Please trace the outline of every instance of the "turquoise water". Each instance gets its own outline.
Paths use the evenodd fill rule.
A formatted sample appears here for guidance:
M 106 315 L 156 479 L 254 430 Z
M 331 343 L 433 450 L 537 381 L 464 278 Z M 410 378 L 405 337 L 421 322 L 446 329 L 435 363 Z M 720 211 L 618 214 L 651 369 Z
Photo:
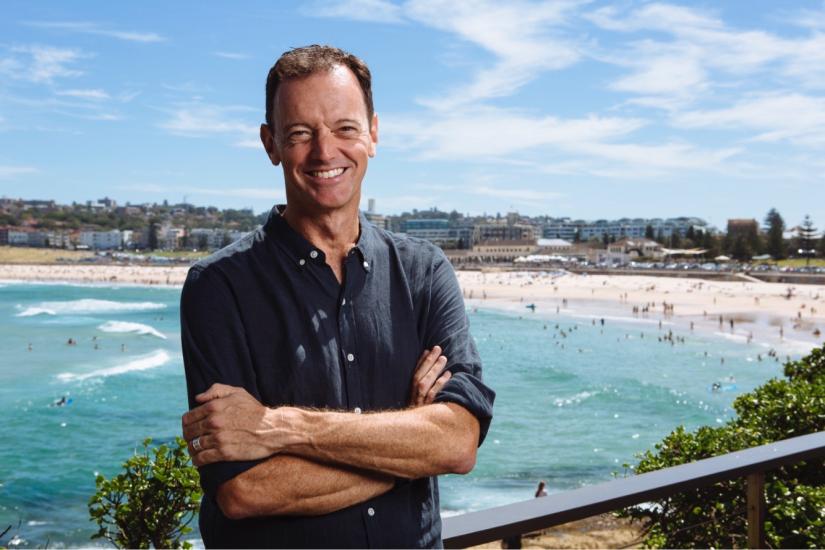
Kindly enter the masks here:
M 94 491 L 94 473 L 113 475 L 145 437 L 167 442 L 179 433 L 180 415 L 186 404 L 178 325 L 179 289 L 0 283 L 0 413 L 2 420 L 0 454 L 0 531 L 12 524 L 18 546 L 89 546 L 93 525 L 88 519 L 87 500 Z M 658 340 L 664 333 L 655 324 L 607 322 L 605 326 L 581 319 L 471 310 L 472 329 L 485 365 L 485 381 L 497 391 L 495 418 L 471 475 L 442 477 L 442 513 L 449 514 L 484 508 L 530 498 L 538 480 L 544 479 L 552 492 L 606 480 L 677 425 L 715 424 L 729 418 L 734 397 L 781 373 L 779 362 L 754 360 L 766 348 L 688 333 L 674 333 L 685 338 L 684 344 Z M 50 406 L 64 395 L 72 401 L 67 407 Z M 722 383 L 723 391 L 714 393 L 709 388 L 714 381 Z

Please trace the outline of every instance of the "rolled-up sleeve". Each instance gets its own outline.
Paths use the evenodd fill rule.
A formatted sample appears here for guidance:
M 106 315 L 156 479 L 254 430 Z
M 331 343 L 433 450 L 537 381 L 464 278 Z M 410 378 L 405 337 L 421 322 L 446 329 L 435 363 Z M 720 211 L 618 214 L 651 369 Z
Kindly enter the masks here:
M 447 370 L 451 371 L 451 378 L 436 396 L 434 401 L 455 403 L 465 408 L 477 418 L 480 426 L 479 445 L 484 441 L 492 418 L 495 392 L 483 383 L 481 361 L 474 341 L 469 330 L 469 323 L 461 290 L 452 266 L 439 248 L 436 253 L 432 266 L 432 270 L 424 345 L 428 350 L 437 344 L 442 348 L 442 352 L 448 359 Z
M 225 283 L 194 266 L 190 271 L 182 291 L 180 308 L 182 349 L 190 410 L 198 406 L 194 396 L 205 391 L 216 382 L 243 388 L 256 398 L 260 399 L 245 334 L 236 303 Z M 207 465 L 199 468 L 201 486 L 208 497 L 215 498 L 218 487 L 223 483 L 265 460 L 254 461 L 220 462 Z

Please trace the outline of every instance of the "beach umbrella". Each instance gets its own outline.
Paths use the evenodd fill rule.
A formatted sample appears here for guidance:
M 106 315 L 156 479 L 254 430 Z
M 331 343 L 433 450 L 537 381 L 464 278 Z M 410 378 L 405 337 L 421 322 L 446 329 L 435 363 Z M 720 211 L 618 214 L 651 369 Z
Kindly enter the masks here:
M 713 259 L 718 262 L 725 262 L 730 261 L 730 258 L 726 256 L 722 255 L 718 256 Z

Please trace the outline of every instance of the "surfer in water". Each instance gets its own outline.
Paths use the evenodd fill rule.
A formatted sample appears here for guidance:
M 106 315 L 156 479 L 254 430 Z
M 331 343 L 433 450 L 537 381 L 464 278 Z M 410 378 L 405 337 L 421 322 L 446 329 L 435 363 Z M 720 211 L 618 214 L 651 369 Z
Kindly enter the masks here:
M 58 400 L 53 402 L 51 406 L 56 407 L 62 407 L 68 405 L 71 401 L 64 395 Z

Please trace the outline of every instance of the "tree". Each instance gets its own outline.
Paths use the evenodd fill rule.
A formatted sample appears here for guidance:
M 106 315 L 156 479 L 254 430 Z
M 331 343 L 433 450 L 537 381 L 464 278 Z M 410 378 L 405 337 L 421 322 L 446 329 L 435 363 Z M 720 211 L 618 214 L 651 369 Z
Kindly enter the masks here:
M 645 229 L 645 238 L 650 240 L 654 240 L 655 238 L 654 230 L 652 226 L 653 225 L 648 224 Z
M 153 251 L 158 248 L 158 231 L 159 233 L 158 221 L 156 218 L 152 218 L 149 225 L 148 230 L 148 235 L 147 240 L 148 248 Z
M 786 249 L 783 237 L 785 228 L 785 224 L 783 219 L 776 209 L 771 208 L 767 214 L 765 219 L 765 223 L 767 236 L 767 252 L 776 260 L 784 259 L 786 256 Z
M 741 236 L 736 236 L 730 249 L 730 253 L 733 258 L 739 261 L 749 261 L 752 256 L 752 250 L 744 237 L 740 235 Z
M 676 249 L 680 247 L 681 245 L 681 239 L 678 231 L 674 231 L 671 235 L 670 242 L 670 248 Z
M 720 427 L 702 427 L 689 433 L 682 425 L 641 456 L 635 472 L 644 473 L 737 451 L 793 437 L 825 430 L 825 346 L 812 351 L 807 357 L 784 364 L 784 378 L 774 378 L 751 392 L 739 396 L 734 402 L 736 417 Z M 711 486 L 677 493 L 648 507 L 625 509 L 623 514 L 631 517 L 652 519 L 643 543 L 649 547 L 695 548 L 700 547 L 745 547 L 747 543 L 745 481 L 740 478 L 717 483 Z M 821 514 L 825 504 L 825 461 L 820 457 L 769 471 L 765 477 L 766 512 L 765 526 L 768 548 L 825 548 L 825 517 Z
M 193 529 L 188 526 L 198 509 L 201 496 L 198 471 L 191 465 L 186 449 L 186 441 L 176 437 L 174 446 L 161 445 L 151 450 L 151 439 L 144 440 L 142 453 L 136 454 L 123 463 L 124 472 L 108 480 L 101 474 L 96 477 L 96 492 L 89 501 L 90 518 L 98 524 L 99 530 L 91 539 L 104 538 L 119 548 L 149 548 L 150 543 L 154 548 L 191 548 L 190 544 L 179 539 Z
M 810 258 L 815 255 L 814 244 L 817 234 L 817 230 L 814 226 L 808 215 L 806 215 L 801 225 L 799 226 L 797 236 L 799 244 L 799 255 L 806 257 L 806 266 L 810 266 Z

